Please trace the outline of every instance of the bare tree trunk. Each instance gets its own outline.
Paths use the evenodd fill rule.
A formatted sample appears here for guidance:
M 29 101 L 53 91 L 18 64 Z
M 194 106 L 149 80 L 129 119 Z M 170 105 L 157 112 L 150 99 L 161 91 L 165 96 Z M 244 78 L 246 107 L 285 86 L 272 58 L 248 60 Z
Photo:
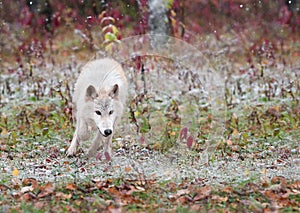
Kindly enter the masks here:
M 157 36 L 153 36 L 153 38 L 152 43 L 153 47 L 159 47 L 162 43 L 166 42 L 167 37 L 169 29 L 168 18 L 167 12 L 168 12 L 167 6 L 168 2 L 167 0 L 149 0 L 148 3 L 149 18 L 148 23 L 150 31 L 150 34 L 156 35 L 160 35 L 159 37 Z

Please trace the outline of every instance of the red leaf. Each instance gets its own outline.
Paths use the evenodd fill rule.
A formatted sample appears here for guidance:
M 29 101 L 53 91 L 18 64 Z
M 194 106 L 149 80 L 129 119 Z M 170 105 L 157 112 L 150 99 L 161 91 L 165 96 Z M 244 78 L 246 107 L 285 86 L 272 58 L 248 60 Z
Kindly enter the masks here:
M 181 129 L 180 134 L 180 139 L 183 140 L 181 139 L 186 139 L 187 137 L 188 129 L 189 128 L 185 127 Z
M 108 161 L 110 161 L 111 158 L 108 152 L 105 152 L 104 155 L 105 155 L 105 159 Z
M 193 137 L 194 136 L 189 136 L 186 143 L 188 148 L 191 148 L 192 145 L 194 140 Z
M 101 152 L 98 152 L 96 156 L 96 160 L 101 160 L 102 156 Z
M 140 70 L 142 65 L 141 56 L 138 56 L 134 59 L 136 59 L 136 69 L 139 70 Z
M 140 143 L 143 144 L 145 143 L 145 139 L 144 136 L 141 136 L 140 139 Z

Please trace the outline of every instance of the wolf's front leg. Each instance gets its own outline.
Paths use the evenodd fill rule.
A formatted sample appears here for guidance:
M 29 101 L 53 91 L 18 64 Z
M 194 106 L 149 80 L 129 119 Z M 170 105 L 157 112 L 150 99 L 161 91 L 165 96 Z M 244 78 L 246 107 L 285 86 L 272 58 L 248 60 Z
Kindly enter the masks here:
M 85 120 L 79 119 L 78 119 L 73 137 L 71 144 L 66 153 L 67 156 L 74 156 L 76 154 L 77 148 L 79 144 L 80 141 L 85 140 L 89 137 L 88 128 L 86 122 L 83 121 Z
M 107 160 L 111 159 L 112 155 L 112 140 L 113 136 L 111 133 L 111 135 L 106 138 L 105 137 L 104 150 L 104 155 L 106 159 Z
M 77 132 L 78 132 L 77 128 L 76 128 L 71 144 L 66 153 L 66 154 L 68 157 L 73 156 L 75 155 L 79 141 L 78 142 L 78 137 Z
M 88 151 L 87 156 L 89 158 L 93 157 L 97 154 L 96 153 L 102 142 L 102 139 L 103 137 L 99 131 L 97 131 L 96 135 L 95 135 L 91 145 Z

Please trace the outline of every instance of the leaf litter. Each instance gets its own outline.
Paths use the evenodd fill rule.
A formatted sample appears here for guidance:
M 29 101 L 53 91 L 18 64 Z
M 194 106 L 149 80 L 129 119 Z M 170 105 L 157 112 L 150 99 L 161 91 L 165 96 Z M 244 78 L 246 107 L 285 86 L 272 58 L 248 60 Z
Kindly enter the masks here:
M 57 66 L 50 63 L 45 65 L 35 64 L 17 70 L 14 75 L 0 75 L 1 105 L 1 135 L 0 139 L 1 157 L 0 165 L 1 173 L 0 194 L 1 211 L 12 209 L 21 210 L 27 201 L 30 205 L 25 208 L 62 211 L 61 203 L 70 211 L 79 212 L 79 208 L 114 211 L 146 209 L 150 207 L 162 210 L 172 210 L 185 206 L 194 211 L 206 211 L 212 205 L 217 209 L 250 210 L 256 212 L 276 211 L 282 209 L 299 210 L 300 175 L 299 140 L 299 78 L 286 70 L 283 76 L 272 67 L 250 68 L 234 73 L 228 73 L 232 80 L 228 80 L 226 89 L 227 113 L 225 125 L 224 140 L 216 141 L 212 144 L 207 144 L 212 120 L 216 116 L 211 113 L 208 98 L 191 77 L 194 72 L 170 60 L 151 56 L 142 58 L 145 68 L 145 76 L 139 76 L 135 61 L 126 62 L 125 66 L 131 83 L 129 107 L 114 140 L 114 156 L 98 156 L 91 160 L 86 159 L 84 153 L 86 146 L 82 145 L 76 158 L 65 158 L 65 151 L 72 136 L 71 96 L 73 85 L 82 62 L 75 61 Z M 212 66 L 219 66 L 226 60 L 225 55 L 219 55 Z M 212 58 L 215 44 L 211 42 Z M 33 70 L 32 75 L 23 75 Z M 162 83 L 156 79 L 165 79 Z M 12 208 L 12 203 L 19 204 Z

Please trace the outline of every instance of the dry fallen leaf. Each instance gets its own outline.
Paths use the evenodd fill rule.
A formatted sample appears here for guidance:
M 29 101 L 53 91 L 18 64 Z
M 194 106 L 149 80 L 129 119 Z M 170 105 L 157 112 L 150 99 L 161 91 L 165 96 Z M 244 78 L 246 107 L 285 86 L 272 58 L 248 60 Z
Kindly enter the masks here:
M 211 195 L 211 186 L 204 186 L 204 187 L 197 191 L 197 195 L 195 196 L 193 200 L 196 201 L 198 201 L 206 198 Z
M 38 195 L 38 198 L 41 198 L 46 197 L 50 195 L 54 192 L 55 188 L 55 184 L 48 182 L 47 184 L 41 187 L 41 191 Z
M 287 181 L 284 177 L 280 176 L 276 176 L 272 178 L 271 181 L 272 184 L 279 184 L 283 187 L 285 187 L 287 183 Z
M 26 187 L 22 187 L 21 190 L 22 193 L 30 192 L 34 190 L 33 186 L 24 186 Z
M 72 196 L 72 194 L 66 194 L 62 192 L 56 192 L 55 197 L 60 199 L 65 200 L 70 199 Z
M 29 192 L 24 194 L 19 198 L 23 201 L 31 201 L 36 198 L 36 195 L 31 192 Z
M 231 146 L 233 143 L 229 138 L 226 142 L 227 144 L 227 145 Z
M 27 178 L 23 180 L 22 183 L 23 186 L 30 186 L 34 189 L 33 190 L 39 189 L 39 186 L 37 180 L 33 178 Z
M 125 172 L 129 173 L 131 171 L 131 167 L 125 167 Z
M 294 181 L 294 182 L 290 184 L 290 188 L 291 187 L 295 190 L 300 190 L 300 180 L 298 180 Z
M 178 190 L 176 194 L 177 197 L 187 194 L 191 193 L 190 192 L 190 190 L 188 189 L 180 189 L 182 190 Z
M 229 194 L 233 192 L 233 191 L 230 186 L 225 186 L 222 190 L 222 192 L 228 193 Z
M 66 189 L 74 191 L 77 190 L 77 186 L 73 183 L 68 183 L 66 187 Z
M 225 202 L 228 200 L 228 197 L 222 197 L 218 195 L 213 195 L 212 197 L 212 201 L 213 200 L 220 203 Z
M 21 181 L 17 178 L 12 178 L 12 185 L 14 189 L 19 189 L 21 185 Z
M 12 174 L 15 178 L 16 177 L 19 175 L 19 170 L 16 168 L 14 168 L 13 172 L 12 170 Z
M 274 201 L 275 201 L 280 198 L 279 197 L 279 196 L 271 190 L 266 190 L 264 193 L 265 196 Z

